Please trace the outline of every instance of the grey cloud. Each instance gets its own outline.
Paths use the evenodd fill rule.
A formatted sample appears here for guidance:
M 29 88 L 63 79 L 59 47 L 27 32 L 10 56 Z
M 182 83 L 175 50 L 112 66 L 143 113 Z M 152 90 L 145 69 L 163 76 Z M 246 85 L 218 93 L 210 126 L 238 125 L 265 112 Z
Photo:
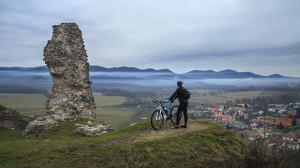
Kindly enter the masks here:
M 83 0 L 66 1 L 60 0 L 45 1 L 29 0 L 25 2 L 20 0 L 8 1 L 0 0 L 0 15 L 6 17 L 0 17 L 0 30 L 6 34 L 0 36 L 0 45 L 11 39 L 19 39 L 19 42 L 9 42 L 4 48 L 0 46 L 0 60 L 9 55 L 12 59 L 1 62 L 0 66 L 12 66 L 16 63 L 13 59 L 18 57 L 15 53 L 9 51 L 17 48 L 27 55 L 35 55 L 34 59 L 38 58 L 37 53 L 41 54 L 45 44 L 51 37 L 51 26 L 63 22 L 76 22 L 83 32 L 83 36 L 88 53 L 90 64 L 110 67 L 117 66 L 134 66 L 142 68 L 168 68 L 172 70 L 181 72 L 194 69 L 205 68 L 220 70 L 227 68 L 243 70 L 249 67 L 244 61 L 237 62 L 233 65 L 230 61 L 243 59 L 253 62 L 259 57 L 263 56 L 264 60 L 273 59 L 273 65 L 275 60 L 288 55 L 290 60 L 299 58 L 300 29 L 299 12 L 300 2 L 296 0 L 286 1 L 277 0 L 271 1 L 248 0 L 244 1 L 223 1 L 219 0 L 213 1 L 207 0 L 203 1 L 193 0 L 188 1 L 174 0 L 140 0 L 113 0 L 109 1 Z M 177 69 L 183 59 L 186 67 Z M 300 71 L 295 64 L 285 63 L 296 67 L 291 69 Z M 256 69 L 264 69 L 262 65 Z M 32 64 L 23 66 L 38 66 Z M 30 38 L 29 42 L 23 41 Z M 42 61 L 36 61 L 37 65 Z

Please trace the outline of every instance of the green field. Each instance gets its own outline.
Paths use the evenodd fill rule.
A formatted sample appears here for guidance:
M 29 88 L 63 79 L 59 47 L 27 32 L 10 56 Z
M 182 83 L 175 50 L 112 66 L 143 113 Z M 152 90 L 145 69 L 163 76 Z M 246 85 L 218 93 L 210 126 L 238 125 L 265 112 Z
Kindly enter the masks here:
M 226 97 L 230 98 L 232 97 L 235 101 L 235 99 L 246 98 L 252 98 L 260 96 L 270 96 L 268 95 L 264 95 L 263 92 L 264 91 L 245 91 L 243 92 L 239 92 L 227 93 L 223 95 Z
M 135 109 L 126 108 L 118 107 L 114 107 L 120 105 L 126 102 L 127 99 L 125 97 L 117 96 L 104 96 L 103 94 L 94 92 L 93 95 L 95 99 L 95 103 L 97 107 L 96 112 L 96 120 L 103 121 L 104 121 L 110 125 L 114 128 L 115 128 L 124 120 L 133 114 L 134 114 L 135 110 Z
M 131 116 L 135 113 L 137 109 L 125 108 L 120 108 L 105 107 L 101 108 L 97 108 L 96 113 L 96 120 L 103 121 L 104 121 L 109 124 L 112 128 L 115 128 L 120 124 L 126 119 Z
M 254 98 L 260 96 L 270 96 L 277 93 L 278 92 L 270 92 L 256 91 L 252 91 L 234 92 L 229 92 L 219 93 L 216 95 L 211 95 L 208 93 L 217 92 L 217 91 L 210 90 L 212 91 L 204 90 L 193 90 L 192 94 L 193 93 L 197 94 L 196 95 L 191 97 L 190 102 L 195 103 L 201 103 L 205 104 L 209 103 L 213 104 L 218 103 L 225 103 L 228 101 L 235 101 L 236 99 L 247 98 Z M 207 94 L 204 96 L 202 96 L 198 94 Z
M 0 93 L 0 104 L 5 106 L 8 108 L 13 108 L 17 110 L 20 113 L 24 115 L 36 115 L 40 116 L 42 115 L 46 115 L 46 110 L 45 108 L 47 97 L 41 94 L 16 94 Z
M 218 103 L 227 103 L 225 102 L 230 101 L 230 98 L 221 97 L 215 96 L 200 96 L 198 97 L 191 97 L 189 101 L 189 102 L 194 103 L 208 104 L 209 103 L 213 104 Z
M 104 96 L 103 94 L 94 92 L 93 95 L 95 99 L 95 103 L 97 107 L 110 106 L 116 105 L 120 105 L 126 102 L 127 99 L 125 97 L 117 96 Z
M 113 127 L 117 126 L 124 120 L 134 113 L 135 109 L 124 108 L 116 107 L 112 107 L 114 106 L 123 104 L 127 100 L 125 97 L 115 96 L 105 96 L 100 93 L 94 93 L 93 94 L 97 108 L 95 112 L 98 120 L 105 121 Z M 41 94 L 14 94 L 0 93 L 0 104 L 5 106 L 9 108 L 13 108 L 17 110 L 20 114 L 29 116 L 30 115 L 34 115 L 41 116 L 46 115 L 46 109 L 45 109 L 47 97 Z
M 132 108 L 124 107 L 121 105 L 127 101 L 127 97 L 115 96 L 104 96 L 103 94 L 94 92 L 93 95 L 95 99 L 95 103 L 97 108 L 95 112 L 96 112 L 97 120 L 105 121 L 109 124 L 114 128 L 115 128 L 121 123 L 129 117 L 133 115 L 138 109 L 133 107 Z M 0 104 L 1 104 L 9 108 L 15 108 L 19 112 L 24 115 L 37 115 L 39 116 L 46 115 L 46 111 L 45 107 L 47 98 L 43 95 L 39 94 L 8 94 L 0 93 Z M 191 90 L 192 96 L 189 101 L 192 104 L 206 104 L 210 103 L 212 104 L 225 103 L 228 101 L 244 98 L 253 98 L 259 96 L 271 96 L 275 94 L 283 94 L 282 92 L 270 91 L 255 91 L 233 92 L 227 92 L 215 90 Z

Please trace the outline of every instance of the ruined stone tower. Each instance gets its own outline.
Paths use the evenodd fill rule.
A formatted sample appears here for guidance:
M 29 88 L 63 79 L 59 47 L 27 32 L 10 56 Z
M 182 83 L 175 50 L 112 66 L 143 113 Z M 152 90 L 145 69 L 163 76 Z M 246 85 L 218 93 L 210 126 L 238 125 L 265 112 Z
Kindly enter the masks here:
M 52 90 L 51 98 L 48 101 L 46 107 L 49 114 L 61 119 L 77 119 L 82 118 L 91 119 L 95 119 L 95 108 L 94 98 L 91 91 L 91 83 L 89 80 L 89 64 L 87 61 L 87 55 L 82 37 L 82 33 L 78 26 L 74 23 L 61 23 L 63 24 L 53 26 L 53 32 L 52 39 L 48 41 L 48 42 L 44 49 L 44 60 L 48 67 L 54 84 Z

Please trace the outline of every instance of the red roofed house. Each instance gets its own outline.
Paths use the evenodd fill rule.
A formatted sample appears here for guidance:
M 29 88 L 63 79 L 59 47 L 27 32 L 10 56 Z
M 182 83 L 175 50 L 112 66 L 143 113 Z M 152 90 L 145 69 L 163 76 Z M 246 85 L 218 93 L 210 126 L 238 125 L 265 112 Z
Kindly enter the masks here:
M 242 132 L 244 135 L 245 136 L 250 140 L 254 140 L 258 138 L 259 136 L 260 138 L 260 134 L 258 132 L 252 131 L 246 131 Z
M 212 108 L 212 112 L 214 115 L 215 116 L 222 116 L 223 114 L 224 106 L 219 106 L 215 108 Z
M 275 122 L 270 122 L 269 125 L 274 126 L 275 124 Z
M 273 130 L 268 128 L 263 129 L 265 128 L 260 128 L 256 130 L 258 131 L 257 132 L 261 133 L 262 137 L 265 133 L 265 136 L 268 136 L 273 134 Z
M 299 150 L 300 146 L 299 143 L 292 141 L 285 141 L 282 145 L 282 147 L 293 150 Z
M 282 139 L 290 141 L 293 141 L 300 142 L 299 138 L 296 134 L 295 131 L 294 131 L 287 133 L 283 135 Z
M 234 119 L 229 115 L 225 115 L 221 117 L 223 121 L 230 122 L 234 122 Z
M 276 104 L 268 104 L 269 107 L 276 107 Z
M 206 108 L 203 106 L 196 106 L 196 110 L 204 110 Z
M 253 124 L 254 123 L 255 123 L 263 125 L 263 124 L 267 124 L 271 125 L 272 122 L 270 120 L 264 119 L 262 118 L 264 117 L 258 117 L 254 119 L 249 120 L 251 121 L 249 122 Z
M 274 124 L 274 125 L 279 126 L 280 124 L 281 122 L 283 126 L 290 126 L 292 121 L 293 121 L 293 118 L 280 118 L 276 120 Z M 300 120 L 300 119 L 296 119 L 296 120 L 299 124 Z
M 299 150 L 300 147 L 299 142 L 300 142 L 299 137 L 295 131 L 294 131 L 287 133 L 283 135 L 282 139 L 283 139 L 286 141 L 281 145 L 286 148 L 295 150 Z
M 296 111 L 294 110 L 289 110 L 288 113 L 290 115 L 293 117 L 297 115 Z

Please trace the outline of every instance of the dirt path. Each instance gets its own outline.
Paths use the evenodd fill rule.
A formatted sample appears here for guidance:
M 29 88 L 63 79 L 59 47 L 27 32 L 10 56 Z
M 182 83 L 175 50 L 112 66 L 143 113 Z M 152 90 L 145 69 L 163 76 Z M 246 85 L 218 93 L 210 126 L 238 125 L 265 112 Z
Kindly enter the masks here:
M 106 143 L 102 143 L 96 144 L 96 147 L 105 147 L 120 143 L 132 141 L 134 142 L 138 142 L 146 140 L 152 140 L 164 138 L 169 137 L 171 136 L 185 133 L 198 130 L 206 129 L 208 127 L 196 122 L 192 122 L 188 123 L 188 128 L 186 128 L 172 129 L 171 126 L 174 125 L 170 121 L 166 123 L 165 122 L 161 129 L 156 131 L 151 127 L 150 122 L 148 128 L 133 136 L 128 136 L 112 140 L 110 142 Z
M 135 142 L 137 142 L 143 140 L 151 140 L 163 138 L 171 136 L 175 134 L 177 135 L 179 134 L 188 132 L 193 131 L 205 129 L 208 127 L 203 125 L 202 125 L 196 122 L 194 122 L 188 123 L 188 128 L 186 128 L 172 129 L 171 126 L 173 125 L 175 125 L 170 122 L 166 123 L 164 123 L 163 127 L 159 130 L 156 131 L 150 127 L 146 130 L 141 133 L 135 140 Z

